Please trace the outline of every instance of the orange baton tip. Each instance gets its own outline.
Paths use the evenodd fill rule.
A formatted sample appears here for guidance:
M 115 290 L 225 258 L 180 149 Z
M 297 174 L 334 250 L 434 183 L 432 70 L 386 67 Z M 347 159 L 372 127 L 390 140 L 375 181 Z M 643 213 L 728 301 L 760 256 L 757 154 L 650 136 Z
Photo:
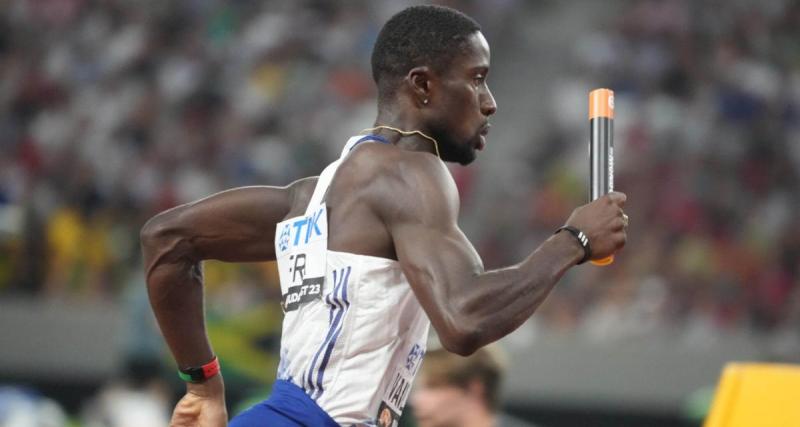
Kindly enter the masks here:
M 606 266 L 612 264 L 614 261 L 614 256 L 612 255 L 610 256 L 602 259 L 594 260 L 590 260 L 591 263 L 598 266 Z
M 612 119 L 614 118 L 614 93 L 611 89 L 603 88 L 592 90 L 589 95 L 589 119 L 601 117 Z

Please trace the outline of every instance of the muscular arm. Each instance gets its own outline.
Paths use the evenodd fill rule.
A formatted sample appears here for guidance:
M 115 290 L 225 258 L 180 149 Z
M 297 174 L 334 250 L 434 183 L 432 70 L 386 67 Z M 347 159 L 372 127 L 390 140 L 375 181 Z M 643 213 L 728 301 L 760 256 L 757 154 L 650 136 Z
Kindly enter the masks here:
M 213 355 L 206 333 L 204 321 L 201 261 L 211 259 L 233 262 L 245 262 L 275 260 L 274 237 L 276 224 L 284 219 L 291 209 L 294 199 L 304 192 L 312 191 L 317 178 L 305 178 L 285 187 L 246 187 L 225 191 L 195 202 L 179 206 L 156 216 L 146 223 L 141 232 L 141 239 L 150 302 L 162 332 L 179 366 L 183 368 L 200 366 L 211 360 Z
M 497 270 L 485 271 L 480 257 L 457 225 L 458 205 L 457 191 L 448 172 L 437 161 L 435 165 L 418 163 L 402 168 L 390 191 L 391 197 L 383 197 L 375 206 L 391 233 L 398 259 L 409 282 L 445 347 L 449 351 L 465 355 L 512 332 L 530 317 L 567 270 L 581 260 L 584 251 L 568 233 L 559 233 L 549 238 L 524 260 L 518 264 Z M 620 218 L 618 225 L 614 220 L 621 207 L 609 200 L 597 203 L 593 213 L 602 227 L 617 230 L 616 236 L 598 239 L 599 246 L 593 252 L 595 259 L 620 248 L 624 243 L 624 232 Z M 579 224 L 585 232 L 593 227 L 576 217 L 577 211 L 570 220 Z M 599 233 L 592 231 L 590 237 L 600 238 Z

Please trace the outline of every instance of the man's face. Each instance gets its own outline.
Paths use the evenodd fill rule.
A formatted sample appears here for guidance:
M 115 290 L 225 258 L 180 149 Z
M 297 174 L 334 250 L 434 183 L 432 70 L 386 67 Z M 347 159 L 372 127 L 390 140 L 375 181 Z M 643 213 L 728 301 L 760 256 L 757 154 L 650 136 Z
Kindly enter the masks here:
M 466 390 L 455 386 L 445 385 L 430 386 L 422 382 L 414 387 L 411 397 L 411 402 L 418 427 L 457 427 L 463 425 L 463 418 L 470 406 L 476 403 Z
M 457 162 L 463 165 L 470 163 L 476 158 L 476 150 L 481 150 L 485 147 L 489 116 L 495 113 L 497 106 L 486 82 L 490 61 L 490 52 L 488 44 L 482 33 L 476 32 L 466 40 L 463 51 L 454 58 L 450 65 L 438 78 L 440 89 L 431 97 L 431 114 L 428 128 L 438 142 L 442 160 Z

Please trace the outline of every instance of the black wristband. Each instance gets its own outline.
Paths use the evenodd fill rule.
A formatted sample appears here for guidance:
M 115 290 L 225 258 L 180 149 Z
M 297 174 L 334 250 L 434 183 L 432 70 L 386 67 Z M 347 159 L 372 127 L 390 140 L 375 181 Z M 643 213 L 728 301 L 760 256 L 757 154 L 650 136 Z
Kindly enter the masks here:
M 568 231 L 580 244 L 584 251 L 584 256 L 578 263 L 578 265 L 583 264 L 591 258 L 591 249 L 589 240 L 587 236 L 583 232 L 576 228 L 568 225 L 566 225 L 557 229 L 554 233 L 555 235 L 564 230 Z

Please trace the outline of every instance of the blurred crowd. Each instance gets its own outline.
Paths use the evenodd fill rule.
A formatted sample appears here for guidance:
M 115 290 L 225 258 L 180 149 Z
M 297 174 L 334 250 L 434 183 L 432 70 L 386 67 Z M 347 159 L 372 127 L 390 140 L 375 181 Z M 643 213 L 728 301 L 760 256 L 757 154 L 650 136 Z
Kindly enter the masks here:
M 0 204 L 6 207 L 3 217 L 6 239 L 0 271 L 2 292 L 113 299 L 133 270 L 139 269 L 138 230 L 147 218 L 162 210 L 234 186 L 269 183 L 282 184 L 317 171 L 328 157 L 330 137 L 372 98 L 372 90 L 366 68 L 371 42 L 377 30 L 372 8 L 316 2 L 301 5 L 294 2 L 218 1 L 144 2 L 63 0 L 42 2 L 13 0 L 0 11 L 0 152 Z
M 66 297 L 116 298 L 132 271 L 140 269 L 138 231 L 147 218 L 163 210 L 235 186 L 262 184 L 285 185 L 297 178 L 317 174 L 340 148 L 340 142 L 372 123 L 375 114 L 374 89 L 369 68 L 369 55 L 380 25 L 406 2 L 248 1 L 195 0 L 130 2 L 111 0 L 70 0 L 38 1 L 16 0 L 5 3 L 0 13 L 0 242 L 0 292 Z M 464 10 L 491 18 L 509 10 L 510 0 L 487 7 L 477 2 L 450 2 Z

